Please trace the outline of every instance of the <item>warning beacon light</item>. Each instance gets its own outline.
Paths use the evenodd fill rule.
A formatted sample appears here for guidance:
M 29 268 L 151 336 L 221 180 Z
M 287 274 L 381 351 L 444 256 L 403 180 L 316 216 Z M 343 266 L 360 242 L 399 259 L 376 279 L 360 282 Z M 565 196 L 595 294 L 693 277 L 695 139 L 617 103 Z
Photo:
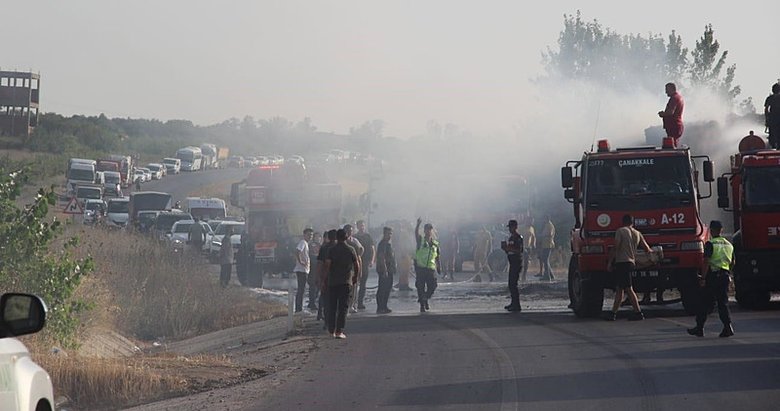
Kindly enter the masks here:
M 596 151 L 601 152 L 608 152 L 610 151 L 610 147 L 609 143 L 607 139 L 601 139 L 603 140 L 599 140 L 597 146 L 598 150 Z
M 665 149 L 671 149 L 675 148 L 674 138 L 670 137 L 664 137 L 662 140 L 662 148 Z

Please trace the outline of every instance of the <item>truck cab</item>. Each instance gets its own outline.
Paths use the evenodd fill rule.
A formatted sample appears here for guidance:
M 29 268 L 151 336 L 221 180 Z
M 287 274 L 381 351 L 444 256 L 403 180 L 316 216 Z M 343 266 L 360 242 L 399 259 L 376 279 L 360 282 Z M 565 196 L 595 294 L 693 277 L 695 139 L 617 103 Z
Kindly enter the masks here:
M 600 314 L 603 303 L 603 289 L 614 289 L 614 280 L 608 269 L 608 256 L 614 245 L 614 237 L 624 215 L 629 214 L 634 218 L 634 227 L 641 232 L 650 246 L 662 252 L 663 258 L 653 266 L 633 272 L 634 287 L 639 293 L 653 290 L 679 289 L 685 310 L 693 313 L 696 303 L 696 279 L 704 267 L 703 248 L 708 235 L 708 227 L 701 221 L 699 200 L 712 195 L 701 195 L 698 186 L 698 170 L 696 160 L 702 160 L 704 179 L 708 183 L 714 181 L 712 163 L 707 156 L 691 156 L 688 148 L 675 148 L 671 139 L 665 139 L 662 147 L 638 147 L 611 149 L 608 140 L 599 140 L 597 152 L 586 152 L 580 160 L 568 162 L 562 170 L 562 185 L 565 190 L 565 197 L 573 206 L 576 227 L 572 229 L 570 243 L 572 254 L 569 266 L 569 291 L 572 308 L 577 316 L 588 317 Z

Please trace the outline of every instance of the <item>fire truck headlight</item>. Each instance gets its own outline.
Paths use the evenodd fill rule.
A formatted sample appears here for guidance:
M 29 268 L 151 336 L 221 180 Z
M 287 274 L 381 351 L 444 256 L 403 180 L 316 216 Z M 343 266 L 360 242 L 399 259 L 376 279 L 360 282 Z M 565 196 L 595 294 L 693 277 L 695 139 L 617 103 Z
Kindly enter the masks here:
M 679 248 L 683 251 L 699 251 L 703 252 L 704 250 L 703 242 L 701 241 L 692 241 L 688 242 L 682 242 Z
M 584 254 L 603 254 L 604 252 L 604 246 L 602 245 L 586 245 L 581 248 L 581 253 Z

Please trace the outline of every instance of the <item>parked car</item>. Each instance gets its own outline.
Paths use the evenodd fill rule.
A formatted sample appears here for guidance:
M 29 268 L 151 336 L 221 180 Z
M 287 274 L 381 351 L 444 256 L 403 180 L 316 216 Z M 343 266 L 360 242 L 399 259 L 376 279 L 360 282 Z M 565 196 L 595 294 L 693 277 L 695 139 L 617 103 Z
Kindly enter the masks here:
M 29 294 L 6 293 L 0 296 L 0 410 L 19 410 L 32 411 L 44 410 L 51 411 L 55 408 L 52 382 L 50 377 L 45 370 L 33 361 L 28 350 L 23 343 L 14 337 L 35 333 L 44 328 L 47 310 L 44 302 L 37 296 Z
M 245 227 L 245 223 L 236 221 L 222 221 L 217 227 L 209 240 L 208 245 L 209 260 L 213 263 L 218 262 L 219 251 L 221 247 L 223 238 L 227 230 L 227 227 L 232 227 L 233 233 L 231 237 L 231 243 L 236 251 L 240 246 L 241 235 L 244 231 Z
M 179 174 L 180 172 L 181 164 L 181 160 L 177 158 L 164 158 L 163 163 L 167 169 L 167 173 L 174 174 Z
M 133 179 L 134 183 L 137 179 L 140 179 L 142 183 L 147 181 L 146 180 L 146 173 L 142 170 L 138 168 L 136 168 L 133 173 Z
M 139 169 L 143 171 L 144 173 L 145 182 L 148 182 L 152 180 L 152 173 L 150 169 L 145 167 L 140 167 Z
M 156 235 L 161 239 L 165 238 L 170 232 L 172 227 L 177 221 L 186 220 L 194 220 L 191 214 L 177 210 L 173 210 L 171 211 L 159 211 L 156 217 L 153 228 Z
M 150 170 L 151 178 L 153 180 L 158 180 L 162 179 L 164 166 L 160 164 L 154 163 L 149 163 L 151 164 L 147 164 L 146 168 Z
M 184 248 L 185 244 L 189 244 L 190 240 L 189 235 L 193 225 L 197 223 L 193 220 L 179 220 L 172 226 L 170 234 L 168 238 L 175 251 L 177 251 Z M 201 221 L 196 224 L 201 224 L 206 235 L 205 238 L 208 239 L 214 234 L 211 228 L 207 223 Z

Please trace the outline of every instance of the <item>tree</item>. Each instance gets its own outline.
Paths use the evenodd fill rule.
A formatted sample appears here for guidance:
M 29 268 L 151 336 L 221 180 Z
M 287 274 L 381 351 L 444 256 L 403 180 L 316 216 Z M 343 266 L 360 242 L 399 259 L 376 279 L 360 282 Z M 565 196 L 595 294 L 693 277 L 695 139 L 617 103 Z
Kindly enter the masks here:
M 742 92 L 739 86 L 732 87 L 735 75 L 736 65 L 729 66 L 726 70 L 725 76 L 721 78 L 721 73 L 725 67 L 728 51 L 725 50 L 719 54 L 720 46 L 719 42 L 715 39 L 712 24 L 705 25 L 703 36 L 696 42 L 696 46 L 692 52 L 693 61 L 689 69 L 691 85 L 708 88 L 722 96 L 727 102 L 732 103 L 737 96 Z
M 374 139 L 381 138 L 386 124 L 384 120 L 376 119 L 371 121 L 367 121 L 358 127 L 351 127 L 349 132 L 351 136 L 360 137 L 370 138 Z
M 54 244 L 62 232 L 62 223 L 55 218 L 48 218 L 49 207 L 56 204 L 56 196 L 52 188 L 39 190 L 32 203 L 22 208 L 17 207 L 16 202 L 22 187 L 28 180 L 24 169 L 8 173 L 0 169 L 0 289 L 34 293 L 42 298 L 49 307 L 46 333 L 65 346 L 73 345 L 73 336 L 78 325 L 78 313 L 88 307 L 84 302 L 73 298 L 73 294 L 82 277 L 93 269 L 91 258 L 77 259 L 72 257 L 70 250 L 79 244 L 75 238 L 66 239 L 56 252 Z

